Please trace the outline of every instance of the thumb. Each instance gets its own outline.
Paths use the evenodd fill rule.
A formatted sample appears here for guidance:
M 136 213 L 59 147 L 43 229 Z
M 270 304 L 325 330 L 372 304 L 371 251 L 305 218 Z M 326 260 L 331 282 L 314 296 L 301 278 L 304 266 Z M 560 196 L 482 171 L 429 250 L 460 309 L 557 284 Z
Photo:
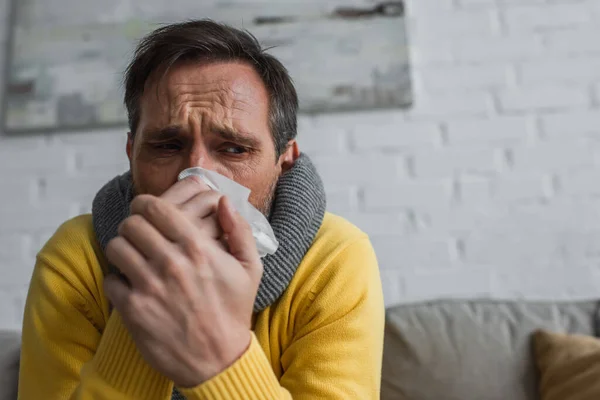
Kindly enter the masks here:
M 262 265 L 258 253 L 255 240 L 252 234 L 251 228 L 247 221 L 236 211 L 230 199 L 226 196 L 222 196 L 219 202 L 218 211 L 219 220 L 229 248 L 229 252 L 246 267 L 257 265 Z

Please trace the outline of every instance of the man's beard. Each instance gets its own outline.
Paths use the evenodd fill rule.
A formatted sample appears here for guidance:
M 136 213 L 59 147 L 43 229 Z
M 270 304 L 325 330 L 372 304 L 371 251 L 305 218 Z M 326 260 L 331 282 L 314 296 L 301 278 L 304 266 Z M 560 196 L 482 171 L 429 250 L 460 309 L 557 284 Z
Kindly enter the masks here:
M 257 209 L 269 220 L 272 210 L 273 204 L 275 199 L 275 195 L 277 186 L 279 179 L 274 179 L 270 186 L 266 196 Z

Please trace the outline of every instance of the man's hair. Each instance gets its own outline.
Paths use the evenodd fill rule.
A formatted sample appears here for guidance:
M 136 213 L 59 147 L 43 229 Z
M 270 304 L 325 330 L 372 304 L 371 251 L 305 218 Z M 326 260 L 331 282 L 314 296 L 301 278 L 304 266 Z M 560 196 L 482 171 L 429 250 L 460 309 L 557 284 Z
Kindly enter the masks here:
M 248 32 L 233 28 L 207 19 L 189 21 L 165 26 L 156 30 L 141 40 L 136 49 L 133 60 L 126 69 L 124 81 L 125 91 L 124 101 L 128 112 L 129 129 L 132 135 L 136 133 L 141 115 L 140 102 L 146 83 L 153 73 L 160 70 L 164 75 L 176 64 L 182 62 L 212 63 L 217 62 L 243 62 L 252 66 L 261 78 L 269 94 L 269 124 L 277 155 L 281 155 L 287 146 L 288 141 L 296 137 L 297 127 L 298 96 L 289 73 L 282 63 L 263 49 L 255 36 Z

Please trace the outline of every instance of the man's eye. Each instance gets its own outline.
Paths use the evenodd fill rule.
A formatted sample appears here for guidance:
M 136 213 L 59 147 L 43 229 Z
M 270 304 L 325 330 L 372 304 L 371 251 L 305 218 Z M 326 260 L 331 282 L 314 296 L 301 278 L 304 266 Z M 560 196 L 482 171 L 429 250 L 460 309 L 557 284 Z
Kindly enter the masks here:
M 171 151 L 176 151 L 180 149 L 182 147 L 178 144 L 174 143 L 163 143 L 161 144 L 156 144 L 155 143 L 154 148 L 158 150 Z
M 247 152 L 247 149 L 243 147 L 239 146 L 225 146 L 222 151 L 228 154 L 243 154 Z

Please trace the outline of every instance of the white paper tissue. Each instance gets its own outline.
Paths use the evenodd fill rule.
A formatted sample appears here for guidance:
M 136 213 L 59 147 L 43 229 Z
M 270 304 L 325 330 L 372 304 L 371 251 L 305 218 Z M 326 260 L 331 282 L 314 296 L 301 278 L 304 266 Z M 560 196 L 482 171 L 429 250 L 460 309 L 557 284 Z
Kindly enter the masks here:
M 198 167 L 183 170 L 177 179 L 180 181 L 190 176 L 196 176 L 202 179 L 211 189 L 219 192 L 227 196 L 232 202 L 237 211 L 244 217 L 251 226 L 253 235 L 255 239 L 258 251 L 261 258 L 269 254 L 274 254 L 277 249 L 279 244 L 267 219 L 264 215 L 249 203 L 248 199 L 251 192 L 249 189 L 226 177 L 215 172 Z

